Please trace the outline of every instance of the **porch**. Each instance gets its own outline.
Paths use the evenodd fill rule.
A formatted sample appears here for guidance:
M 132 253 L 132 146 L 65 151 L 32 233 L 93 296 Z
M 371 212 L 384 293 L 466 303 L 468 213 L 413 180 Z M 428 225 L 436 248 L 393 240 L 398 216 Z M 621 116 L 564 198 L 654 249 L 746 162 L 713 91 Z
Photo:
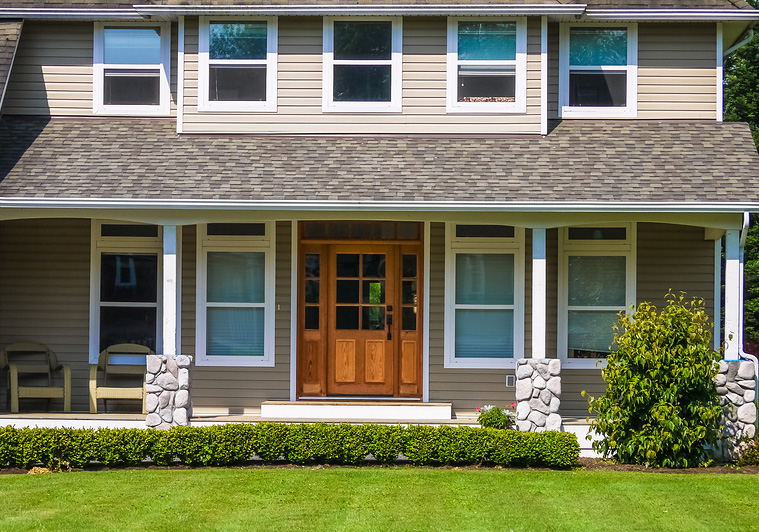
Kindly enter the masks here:
M 72 370 L 72 414 L 54 414 L 63 402 L 22 401 L 20 414 L 1 414 L 8 423 L 77 423 L 94 426 L 123 423 L 145 425 L 137 402 L 110 400 L 107 413 L 87 415 L 89 367 L 105 342 L 140 340 L 133 326 L 126 337 L 116 338 L 119 329 L 99 322 L 109 309 L 126 304 L 102 300 L 103 257 L 155 255 L 155 299 L 132 306 L 152 319 L 152 341 L 157 353 L 186 353 L 195 357 L 191 370 L 192 424 L 261 420 L 261 405 L 268 401 L 309 401 L 300 390 L 302 313 L 309 304 L 304 301 L 306 276 L 301 272 L 303 249 L 296 220 L 315 219 L 314 213 L 188 212 L 177 214 L 121 213 L 116 221 L 114 212 L 87 213 L 97 217 L 36 218 L 26 211 L 0 223 L 0 346 L 20 341 L 38 341 L 50 346 Z M 445 215 L 415 214 L 420 230 L 417 279 L 401 275 L 400 281 L 417 281 L 417 304 L 398 302 L 399 308 L 414 308 L 418 316 L 419 345 L 418 397 L 404 397 L 391 392 L 390 398 L 451 404 L 451 416 L 433 422 L 475 424 L 474 408 L 489 403 L 505 407 L 516 401 L 515 362 L 517 358 L 559 358 L 562 362 L 560 411 L 566 428 L 583 425 L 588 406 L 580 391 L 598 395 L 604 390 L 594 350 L 572 347 L 566 322 L 572 309 L 567 303 L 568 256 L 624 257 L 623 304 L 645 300 L 661 305 L 668 289 L 704 298 L 709 315 L 719 316 L 721 255 L 723 234 L 727 236 L 726 329 L 737 335 L 738 254 L 741 217 L 733 214 L 615 213 L 552 214 L 523 212 Z M 208 284 L 208 253 L 264 251 L 264 303 L 248 305 L 266 314 L 258 333 L 263 348 L 254 361 L 213 359 L 207 334 L 209 305 L 199 301 Z M 489 342 L 507 342 L 511 348 L 500 357 L 458 357 L 455 351 L 457 339 L 473 349 L 479 347 L 474 336 L 456 335 L 455 272 L 451 270 L 457 255 L 480 257 L 489 254 L 514 256 L 510 303 L 497 310 L 513 317 L 512 335 L 485 336 Z M 319 213 L 318 220 L 365 220 L 380 225 L 400 216 L 361 212 Z M 264 226 L 263 235 L 208 235 L 207 224 Z M 582 238 L 583 246 L 572 248 L 568 227 L 598 228 L 602 238 Z M 136 223 L 157 227 L 149 236 L 110 236 L 113 231 L 127 231 Z M 604 238 L 604 228 L 625 228 L 625 238 Z M 591 334 L 584 340 L 595 349 L 608 338 L 604 334 Z M 372 415 L 351 419 L 394 423 L 402 420 Z M 476 235 L 484 227 L 512 228 L 508 233 Z M 285 417 L 265 416 L 267 420 L 316 421 L 320 417 Z M 389 369 L 401 378 L 404 369 L 396 364 Z M 715 323 L 715 343 L 719 343 L 721 323 Z M 103 224 L 117 226 L 104 236 Z M 478 257 L 469 263 L 488 268 Z M 477 301 L 461 309 L 479 309 Z M 0 398 L 7 392 L 1 379 Z M 733 341 L 728 352 L 739 347 Z M 198 345 L 206 346 L 202 357 Z

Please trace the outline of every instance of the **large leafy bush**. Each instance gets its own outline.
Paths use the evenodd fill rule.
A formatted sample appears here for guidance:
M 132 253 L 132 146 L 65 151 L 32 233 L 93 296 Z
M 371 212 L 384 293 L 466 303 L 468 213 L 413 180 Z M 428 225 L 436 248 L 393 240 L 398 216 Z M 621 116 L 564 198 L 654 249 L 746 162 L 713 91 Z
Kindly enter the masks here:
M 716 443 L 720 433 L 720 405 L 714 382 L 720 354 L 710 348 L 710 323 L 701 300 L 684 301 L 684 295 L 676 296 L 671 293 L 667 295 L 667 306 L 660 312 L 649 303 L 641 303 L 633 314 L 621 313 L 614 340 L 617 347 L 608 357 L 608 366 L 601 371 L 608 388 L 602 397 L 590 399 L 590 410 L 598 416 L 590 424 L 603 437 L 592 444 L 595 451 L 624 463 L 643 464 L 654 467 L 693 467 L 704 461 L 706 447 Z

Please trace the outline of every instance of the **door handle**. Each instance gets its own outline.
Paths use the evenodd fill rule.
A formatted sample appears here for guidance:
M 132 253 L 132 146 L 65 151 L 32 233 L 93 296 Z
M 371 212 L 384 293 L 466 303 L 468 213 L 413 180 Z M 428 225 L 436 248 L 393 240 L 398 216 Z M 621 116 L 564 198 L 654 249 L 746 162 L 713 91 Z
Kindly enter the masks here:
M 393 324 L 393 316 L 389 314 L 388 313 L 386 320 L 388 326 Z

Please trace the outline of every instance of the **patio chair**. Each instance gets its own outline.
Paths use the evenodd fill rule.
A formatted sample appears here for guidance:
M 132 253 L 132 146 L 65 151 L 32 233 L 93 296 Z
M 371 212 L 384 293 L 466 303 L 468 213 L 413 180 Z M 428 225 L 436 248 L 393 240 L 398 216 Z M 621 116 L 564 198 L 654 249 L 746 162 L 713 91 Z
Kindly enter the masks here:
M 145 393 L 146 356 L 155 354 L 150 348 L 135 344 L 117 344 L 107 348 L 100 353 L 98 363 L 90 365 L 89 391 L 90 403 L 90 413 L 97 414 L 97 399 L 138 399 L 142 401 L 142 412 L 146 413 L 145 405 L 146 391 Z M 109 385 L 108 379 L 113 376 L 141 376 L 141 385 L 127 387 Z M 98 383 L 98 373 L 102 373 L 102 384 Z
M 34 343 L 15 343 L 4 348 L 0 353 L 0 369 L 8 369 L 8 393 L 10 397 L 10 407 L 11 413 L 19 413 L 19 399 L 24 398 L 63 399 L 65 412 L 71 412 L 71 368 L 67 365 L 60 364 L 54 352 L 48 347 L 42 344 Z M 19 385 L 19 379 L 26 380 L 39 379 L 43 375 L 47 377 L 47 385 Z M 53 386 L 53 372 L 63 370 L 64 381 L 63 386 Z

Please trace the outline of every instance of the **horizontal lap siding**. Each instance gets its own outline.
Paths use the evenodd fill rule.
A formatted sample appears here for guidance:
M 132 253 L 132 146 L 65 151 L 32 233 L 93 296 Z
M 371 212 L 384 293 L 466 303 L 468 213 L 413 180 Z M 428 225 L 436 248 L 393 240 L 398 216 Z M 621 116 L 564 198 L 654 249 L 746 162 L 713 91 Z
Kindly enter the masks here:
M 268 400 L 289 400 L 290 358 L 290 333 L 291 227 L 289 222 L 277 222 L 276 227 L 276 290 L 275 301 L 276 305 L 275 320 L 275 368 L 218 367 L 206 366 L 195 366 L 191 372 L 192 377 L 191 390 L 194 412 L 204 414 L 238 414 L 252 411 L 260 406 L 261 402 Z M 195 313 L 194 287 L 184 278 L 183 297 L 183 322 L 193 323 L 192 317 Z M 190 272 L 194 279 L 194 246 L 187 245 L 183 253 L 183 272 Z M 189 331 L 183 330 L 183 337 L 187 338 Z M 190 235 L 185 232 L 185 243 Z M 187 252 L 189 248 L 193 249 L 192 253 Z M 194 347 L 194 339 L 190 340 Z
M 93 22 L 50 22 L 26 21 L 23 29 L 2 109 L 4 114 L 67 116 L 91 116 L 93 107 Z M 176 65 L 177 47 L 177 25 L 172 24 L 170 81 L 172 114 L 175 114 L 176 106 L 177 69 Z
M 639 24 L 638 118 L 653 119 L 669 118 L 684 119 L 714 119 L 716 115 L 716 24 Z
M 18 342 L 36 342 L 48 345 L 56 354 L 61 363 L 70 365 L 72 369 L 72 410 L 85 412 L 88 408 L 89 363 L 88 359 L 89 325 L 90 221 L 77 219 L 8 221 L 0 222 L 0 348 Z M 46 402 L 32 399 L 21 399 L 21 410 L 30 409 L 42 410 L 47 408 Z M 63 408 L 62 400 L 52 399 L 50 410 L 59 411 Z M 6 378 L 0 378 L 0 397 L 6 398 Z M 54 385 L 63 386 L 63 373 L 56 371 Z M 6 408 L 2 402 L 0 409 Z
M 661 308 L 666 304 L 664 297 L 670 288 L 674 293 L 686 292 L 689 299 L 693 297 L 704 298 L 709 317 L 714 316 L 714 241 L 704 239 L 704 228 L 666 224 L 640 223 L 638 227 L 637 264 L 637 302 L 647 301 Z M 587 400 L 580 395 L 582 389 L 596 397 L 604 393 L 605 386 L 598 370 L 567 370 L 563 372 L 562 414 L 573 416 L 587 416 Z
M 184 132 L 320 133 L 346 133 L 371 134 L 394 133 L 495 133 L 505 132 L 538 133 L 540 129 L 540 22 L 538 18 L 528 19 L 528 74 L 527 78 L 528 110 L 526 114 L 504 115 L 446 114 L 446 61 L 447 33 L 445 17 L 406 17 L 403 21 L 403 63 L 402 67 L 403 113 L 322 113 L 322 19 L 318 17 L 279 17 L 278 90 L 278 109 L 276 113 L 198 113 L 198 18 L 187 18 L 186 28 Z
M 454 409 L 470 409 L 487 404 L 505 406 L 514 400 L 514 388 L 507 388 L 505 384 L 506 376 L 513 370 L 449 369 L 444 368 L 444 317 L 445 297 L 444 293 L 445 279 L 445 226 L 441 223 L 433 223 L 431 227 L 430 252 L 430 358 L 429 378 L 430 402 L 451 402 Z

